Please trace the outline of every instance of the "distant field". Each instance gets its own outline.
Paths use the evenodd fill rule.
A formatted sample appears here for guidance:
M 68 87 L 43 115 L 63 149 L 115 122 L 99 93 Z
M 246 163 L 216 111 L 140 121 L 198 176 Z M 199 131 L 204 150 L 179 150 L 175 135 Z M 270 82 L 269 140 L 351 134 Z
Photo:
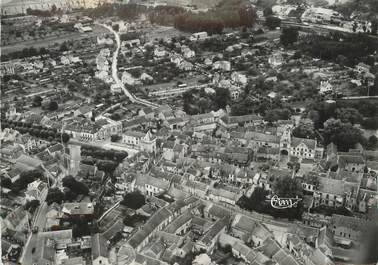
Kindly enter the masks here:
M 103 33 L 106 33 L 106 30 L 104 28 L 94 25 L 92 26 L 93 30 L 94 31 L 90 33 L 86 33 L 74 32 L 70 34 L 62 36 L 59 36 L 42 39 L 33 40 L 29 40 L 21 42 L 14 44 L 12 44 L 1 47 L 1 53 L 5 55 L 10 53 L 13 52 L 23 50 L 24 48 L 28 48 L 32 47 L 37 48 L 46 47 L 54 45 L 56 43 L 60 44 L 68 40 L 82 39 L 84 38 L 97 36 Z

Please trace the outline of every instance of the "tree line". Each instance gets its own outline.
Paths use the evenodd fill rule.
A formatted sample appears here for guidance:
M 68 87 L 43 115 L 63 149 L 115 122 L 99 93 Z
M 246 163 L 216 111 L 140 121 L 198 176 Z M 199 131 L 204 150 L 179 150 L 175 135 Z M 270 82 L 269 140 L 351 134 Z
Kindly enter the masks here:
M 70 137 L 67 133 L 63 133 L 59 132 L 56 128 L 48 128 L 41 125 L 40 125 L 29 123 L 19 121 L 15 121 L 4 119 L 5 120 L 1 120 L 2 128 L 8 128 L 13 129 L 18 131 L 22 134 L 29 134 L 38 138 L 42 138 L 42 139 L 50 141 L 50 142 L 55 140 L 56 141 L 60 142 L 62 139 L 65 144 L 69 141 Z

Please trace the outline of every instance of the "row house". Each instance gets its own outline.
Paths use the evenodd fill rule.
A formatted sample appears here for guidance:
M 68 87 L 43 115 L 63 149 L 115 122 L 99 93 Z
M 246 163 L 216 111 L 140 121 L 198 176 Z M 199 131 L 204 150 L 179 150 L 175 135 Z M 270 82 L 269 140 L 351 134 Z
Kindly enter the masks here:
M 155 237 L 158 232 L 166 228 L 169 224 L 173 222 L 174 218 L 177 217 L 186 211 L 193 208 L 198 206 L 199 201 L 195 197 L 190 197 L 184 200 L 178 200 L 169 205 L 162 208 L 158 209 L 152 217 L 144 224 L 143 228 L 139 230 L 134 234 L 127 240 L 127 244 L 136 251 L 139 252 Z
M 131 185 L 132 192 L 133 191 L 137 189 L 148 196 L 154 196 L 162 193 L 166 191 L 167 191 L 170 186 L 170 182 L 168 180 L 157 178 L 151 176 L 145 175 L 138 175 L 134 180 Z
M 122 143 L 142 151 L 145 151 L 151 153 L 155 153 L 156 151 L 156 137 L 153 136 L 149 130 L 146 134 L 142 132 L 129 130 L 123 133 L 122 134 Z
M 213 188 L 208 190 L 208 198 L 213 201 L 223 203 L 232 205 L 236 205 L 237 202 L 242 195 L 242 194 L 234 192 L 221 188 Z
M 195 249 L 199 251 L 204 250 L 208 253 L 212 253 L 213 250 L 215 246 L 218 241 L 220 234 L 225 233 L 226 233 L 227 226 L 229 225 L 229 217 L 224 217 L 221 219 L 217 220 L 209 230 L 197 241 L 195 245 Z

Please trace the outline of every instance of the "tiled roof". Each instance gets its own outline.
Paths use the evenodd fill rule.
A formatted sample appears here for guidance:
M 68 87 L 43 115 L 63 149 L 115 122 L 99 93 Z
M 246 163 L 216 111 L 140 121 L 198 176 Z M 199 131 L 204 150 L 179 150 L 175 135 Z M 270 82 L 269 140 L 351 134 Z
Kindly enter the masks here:
M 315 149 L 316 145 L 316 140 L 303 138 L 292 137 L 291 142 L 291 146 L 295 148 L 296 147 L 302 143 L 306 145 L 309 149 Z
M 209 245 L 214 238 L 215 237 L 226 227 L 229 221 L 229 219 L 228 217 L 224 217 L 221 219 L 217 220 L 213 226 L 209 229 L 199 241 L 204 243 L 205 245 Z
M 343 227 L 354 230 L 355 231 L 361 231 L 361 232 L 365 231 L 369 229 L 369 225 L 373 224 L 373 222 L 370 222 L 364 219 L 359 218 L 355 217 L 346 216 L 333 214 L 330 221 L 330 224 L 337 227 Z
M 190 221 L 192 218 L 191 212 L 187 211 L 185 212 L 177 218 L 166 228 L 166 232 L 169 233 L 174 234 L 177 230 L 178 229 L 186 223 Z
M 279 137 L 275 135 L 268 134 L 257 132 L 247 131 L 245 134 L 245 138 L 249 140 L 259 141 L 264 142 L 268 142 L 277 143 L 277 145 L 280 141 Z
M 333 179 L 325 177 L 319 177 L 319 191 L 320 191 L 324 193 L 339 195 L 343 195 L 344 193 L 344 182 L 341 180 Z

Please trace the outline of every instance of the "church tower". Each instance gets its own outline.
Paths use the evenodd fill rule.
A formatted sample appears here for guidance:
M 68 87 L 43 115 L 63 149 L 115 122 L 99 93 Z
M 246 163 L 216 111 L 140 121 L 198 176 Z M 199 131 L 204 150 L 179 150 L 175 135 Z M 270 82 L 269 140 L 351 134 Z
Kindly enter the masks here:
M 280 152 L 287 155 L 290 153 L 291 139 L 291 131 L 290 126 L 286 126 L 285 130 L 284 130 L 282 135 L 280 139 Z

